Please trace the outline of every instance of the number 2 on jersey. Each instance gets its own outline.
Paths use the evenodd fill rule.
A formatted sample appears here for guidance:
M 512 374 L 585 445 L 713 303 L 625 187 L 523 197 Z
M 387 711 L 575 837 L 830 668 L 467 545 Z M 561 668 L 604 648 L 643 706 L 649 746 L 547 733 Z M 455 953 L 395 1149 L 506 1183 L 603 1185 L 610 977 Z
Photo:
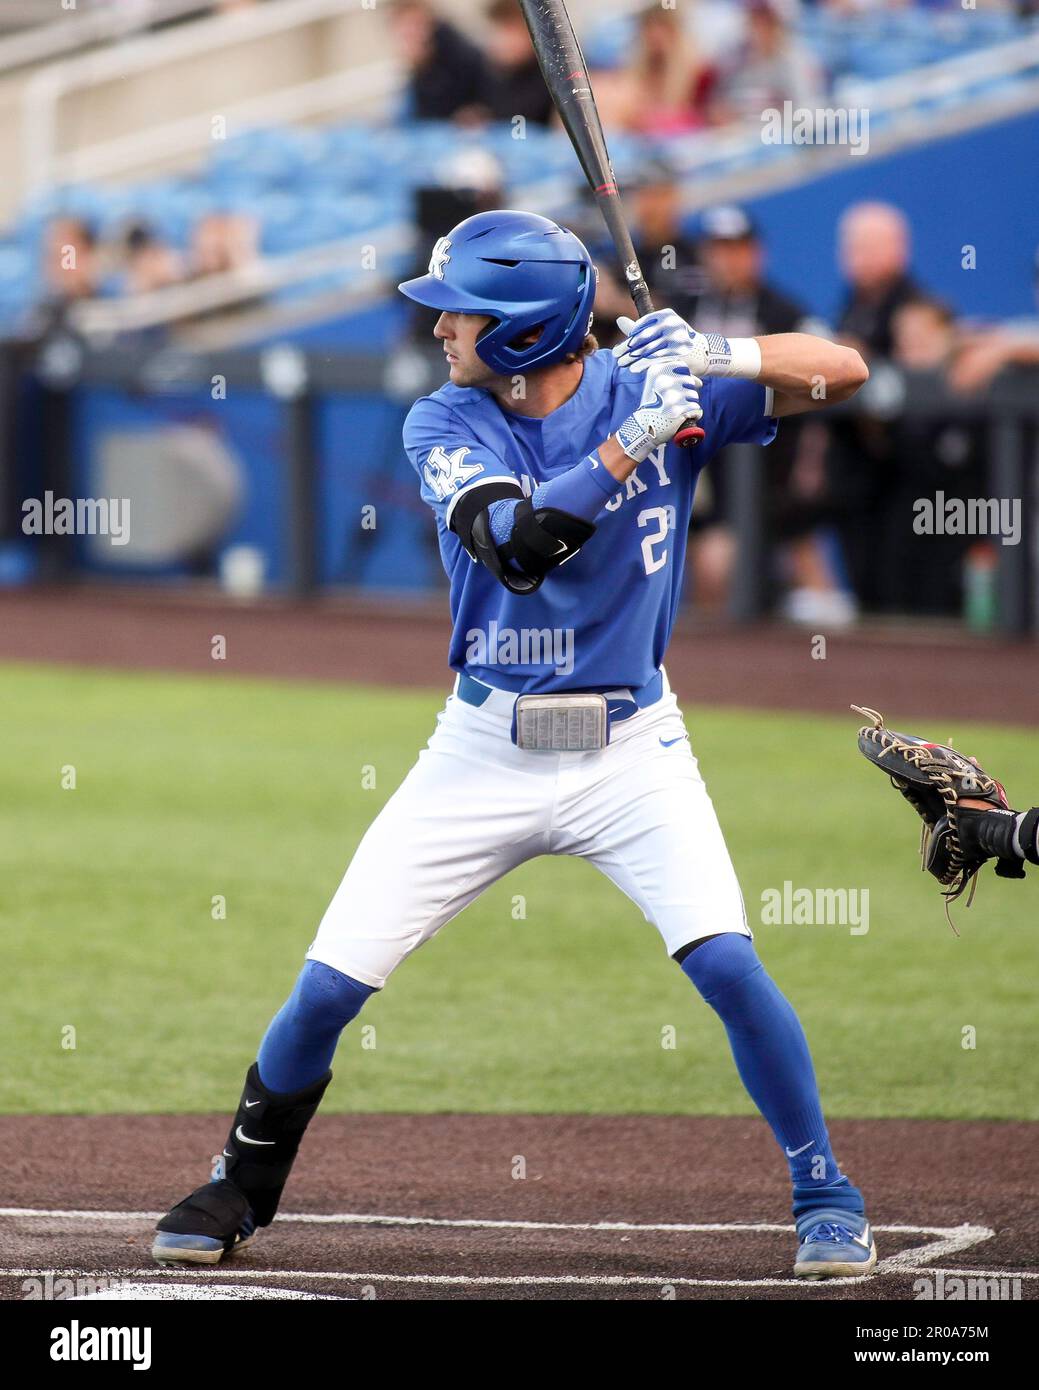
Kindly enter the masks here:
M 645 509 L 637 515 L 637 524 L 641 529 L 655 523 L 657 528 L 643 537 L 641 547 L 646 575 L 651 574 L 659 570 L 667 563 L 668 553 L 666 548 L 662 549 L 658 555 L 654 555 L 653 547 L 666 540 L 672 522 L 671 509 L 660 506 Z

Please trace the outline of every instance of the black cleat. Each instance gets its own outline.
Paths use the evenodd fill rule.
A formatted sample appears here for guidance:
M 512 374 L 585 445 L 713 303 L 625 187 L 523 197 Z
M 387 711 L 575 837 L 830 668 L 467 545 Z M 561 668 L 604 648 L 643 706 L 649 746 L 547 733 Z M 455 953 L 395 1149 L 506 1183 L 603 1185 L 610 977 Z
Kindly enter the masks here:
M 161 1264 L 216 1264 L 233 1251 L 244 1248 L 255 1236 L 256 1224 L 248 1199 L 234 1184 L 225 1179 L 217 1179 L 201 1187 L 175 1206 L 158 1224 L 152 1250 L 152 1257 Z

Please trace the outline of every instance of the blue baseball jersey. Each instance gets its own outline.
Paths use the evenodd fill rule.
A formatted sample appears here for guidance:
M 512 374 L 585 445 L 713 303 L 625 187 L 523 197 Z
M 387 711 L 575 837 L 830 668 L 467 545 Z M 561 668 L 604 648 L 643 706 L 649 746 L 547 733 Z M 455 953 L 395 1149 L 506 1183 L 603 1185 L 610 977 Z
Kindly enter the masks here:
M 449 526 L 453 510 L 462 493 L 508 478 L 519 482 L 525 494 L 571 468 L 605 441 L 640 406 L 643 378 L 620 366 L 607 349 L 588 356 L 575 394 L 543 420 L 504 411 L 487 391 L 447 384 L 415 403 L 404 424 L 404 445 L 421 481 L 421 495 L 435 513 L 442 559 L 449 580 L 452 629 L 450 667 L 496 687 L 516 692 L 599 691 L 646 685 L 662 664 L 679 604 L 693 495 L 701 469 L 726 445 L 739 442 L 769 444 L 778 424 L 770 415 L 771 392 L 757 383 L 728 378 L 707 378 L 700 393 L 706 439 L 690 451 L 673 444 L 660 445 L 610 497 L 596 519 L 597 530 L 574 557 L 552 571 L 534 594 L 513 595 L 469 555 Z

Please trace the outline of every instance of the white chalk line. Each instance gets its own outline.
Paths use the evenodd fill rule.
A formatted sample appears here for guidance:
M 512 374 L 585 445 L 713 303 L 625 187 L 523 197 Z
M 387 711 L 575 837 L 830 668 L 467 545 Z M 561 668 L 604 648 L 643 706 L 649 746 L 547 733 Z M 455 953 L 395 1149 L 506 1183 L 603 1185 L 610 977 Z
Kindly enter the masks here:
M 798 1278 L 714 1279 L 666 1275 L 464 1275 L 268 1269 L 261 1270 L 227 1266 L 202 1269 L 157 1267 L 149 1273 L 149 1278 L 159 1277 L 175 1282 L 181 1279 L 195 1280 L 216 1278 L 238 1284 L 244 1280 L 313 1281 L 331 1281 L 347 1284 L 399 1284 L 416 1286 L 491 1287 L 498 1286 L 615 1287 L 750 1288 L 806 1288 L 806 1281 Z M 13 1268 L 0 1270 L 0 1278 L 76 1278 L 141 1280 L 141 1268 L 84 1271 L 80 1269 Z M 1023 1276 L 1006 1271 L 990 1272 L 975 1270 L 939 1270 L 932 1266 L 899 1269 L 900 1274 L 933 1275 L 941 1271 L 945 1275 L 1000 1279 Z M 809 1283 L 812 1291 L 822 1287 L 848 1287 L 867 1283 L 881 1270 L 879 1265 L 874 1275 Z
M 267 1269 L 257 1270 L 233 1266 L 197 1270 L 173 1268 L 156 1271 L 167 1278 L 276 1279 L 456 1286 L 526 1286 L 661 1287 L 804 1287 L 805 1281 L 793 1278 L 729 1279 L 636 1275 L 457 1275 Z M 283 1213 L 275 1219 L 283 1223 L 533 1230 L 554 1231 L 740 1234 L 749 1232 L 791 1235 L 794 1227 L 779 1223 L 696 1223 L 550 1222 L 404 1216 L 373 1213 Z M 877 1274 L 935 1274 L 939 1268 L 932 1261 L 966 1250 L 996 1235 L 991 1228 L 966 1224 L 956 1227 L 889 1225 L 873 1227 L 880 1234 L 924 1235 L 938 1238 L 881 1260 L 873 1275 L 839 1280 L 841 1287 L 864 1283 Z M 0 1217 L 84 1220 L 88 1222 L 152 1221 L 164 1214 L 159 1212 L 100 1211 L 61 1209 L 0 1208 Z M 81 1269 L 0 1269 L 0 1275 L 12 1278 L 84 1276 Z M 1039 1272 L 954 1270 L 943 1268 L 945 1274 L 982 1278 L 1039 1277 Z M 94 1277 L 140 1277 L 140 1268 L 99 1272 Z
M 410 1226 L 545 1231 L 559 1230 L 617 1232 L 710 1233 L 752 1232 L 790 1234 L 795 1230 L 792 1224 L 767 1222 L 749 1223 L 650 1223 L 628 1222 L 565 1222 L 396 1215 L 376 1213 L 281 1213 L 274 1219 L 278 1223 Z M 57 1219 L 66 1218 L 90 1222 L 157 1221 L 165 1212 L 0 1207 L 0 1217 Z M 995 1234 L 990 1228 L 966 1224 L 956 1227 L 941 1227 L 893 1224 L 873 1227 L 883 1233 L 937 1236 L 958 1243 L 967 1233 L 967 1244 L 957 1248 L 965 1248 Z
M 236 1268 L 188 1269 L 158 1267 L 148 1275 L 163 1274 L 172 1279 L 191 1278 L 269 1279 L 276 1276 L 281 1280 L 328 1280 L 364 1284 L 387 1283 L 442 1286 L 528 1286 L 663 1287 L 804 1287 L 806 1281 L 797 1279 L 725 1280 L 671 1276 L 623 1275 L 516 1275 L 504 1276 L 482 1275 L 397 1274 L 381 1272 L 258 1270 Z M 0 1268 L 0 1277 L 23 1278 L 107 1277 L 141 1279 L 141 1268 L 92 1272 L 72 1269 Z M 866 1276 L 839 1280 L 842 1287 L 867 1282 Z

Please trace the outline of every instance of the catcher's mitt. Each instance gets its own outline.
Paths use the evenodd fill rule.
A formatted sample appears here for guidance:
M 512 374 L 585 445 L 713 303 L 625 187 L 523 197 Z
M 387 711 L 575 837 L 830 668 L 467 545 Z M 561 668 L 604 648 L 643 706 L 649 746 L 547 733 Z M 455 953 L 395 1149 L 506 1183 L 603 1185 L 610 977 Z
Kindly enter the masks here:
M 974 762 L 950 747 L 888 729 L 881 715 L 870 707 L 851 706 L 872 722 L 858 730 L 859 751 L 872 763 L 882 769 L 922 819 L 921 848 L 922 866 L 943 885 L 946 908 L 969 888 L 968 907 L 973 899 L 976 877 L 988 857 L 977 844 L 977 836 L 972 836 L 969 850 L 961 843 L 958 804 L 960 797 L 989 803 L 995 810 L 1010 811 L 1004 787 Z M 1004 876 L 1024 877 L 1024 869 L 1018 860 L 998 859 L 997 872 Z

